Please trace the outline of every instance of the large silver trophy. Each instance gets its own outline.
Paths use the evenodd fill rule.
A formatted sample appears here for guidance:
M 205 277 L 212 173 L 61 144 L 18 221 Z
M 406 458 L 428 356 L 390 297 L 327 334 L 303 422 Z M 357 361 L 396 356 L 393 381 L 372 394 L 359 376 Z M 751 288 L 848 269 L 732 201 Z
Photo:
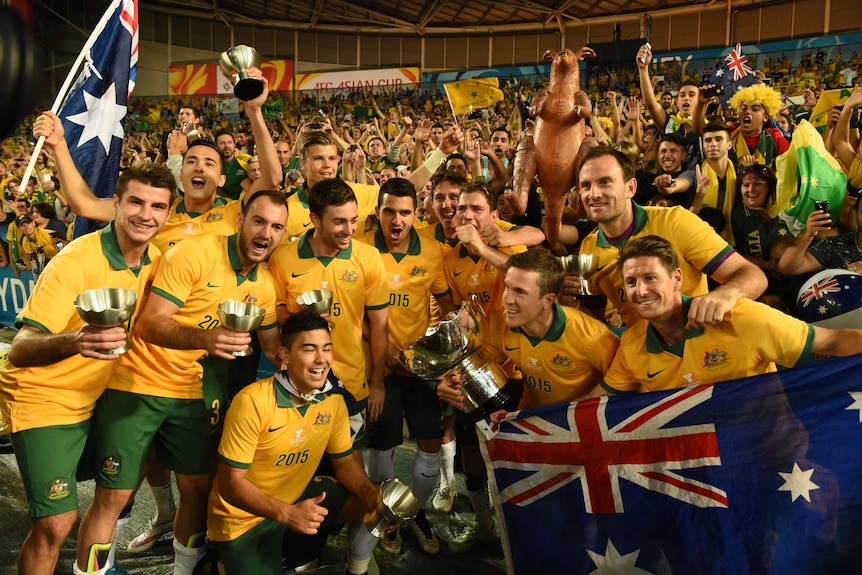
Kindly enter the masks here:
M 135 310 L 138 296 L 134 290 L 123 288 L 116 288 L 104 287 L 99 289 L 89 290 L 77 296 L 74 303 L 78 315 L 88 324 L 99 327 L 117 327 L 122 326 L 130 320 Z M 100 350 L 101 353 L 117 355 L 123 354 L 131 348 L 131 341 L 127 336 L 125 345 L 112 349 Z
M 219 61 L 220 68 L 225 77 L 234 82 L 234 94 L 241 100 L 247 101 L 255 99 L 262 94 L 264 87 L 262 81 L 248 76 L 246 69 L 250 67 L 260 68 L 260 56 L 254 48 L 244 45 L 237 45 L 221 53 Z
M 561 265 L 562 264 L 566 274 L 579 276 L 581 287 L 581 295 L 586 296 L 592 296 L 589 286 L 589 277 L 597 271 L 598 263 L 598 256 L 590 254 L 571 254 L 560 258 Z
M 246 302 L 229 299 L 218 305 L 218 315 L 221 322 L 224 326 L 232 330 L 243 332 L 249 332 L 258 328 L 261 324 L 265 315 L 265 311 L 262 307 Z M 244 357 L 252 354 L 254 349 L 249 346 L 245 350 L 232 352 L 232 355 L 236 357 Z
M 517 380 L 510 380 L 496 362 L 483 357 L 481 351 L 484 340 L 483 332 L 487 333 L 488 328 L 487 319 L 480 306 L 473 301 L 465 302 L 459 311 L 446 318 L 416 341 L 406 350 L 401 350 L 396 357 L 405 369 L 417 377 L 431 381 L 457 367 L 461 378 L 460 390 L 464 398 L 464 410 L 472 421 L 478 421 L 501 409 L 509 411 L 515 410 L 523 391 L 523 384 Z
M 364 522 L 370 533 L 376 537 L 381 537 L 390 525 L 406 523 L 415 517 L 419 509 L 419 503 L 411 489 L 396 478 L 384 481 L 380 487 L 380 500 L 376 509 L 367 515 Z

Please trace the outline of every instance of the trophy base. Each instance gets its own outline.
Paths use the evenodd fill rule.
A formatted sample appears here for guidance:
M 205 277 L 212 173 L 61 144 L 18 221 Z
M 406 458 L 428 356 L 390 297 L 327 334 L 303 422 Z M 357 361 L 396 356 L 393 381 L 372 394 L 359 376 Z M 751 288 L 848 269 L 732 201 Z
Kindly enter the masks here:
M 234 93 L 237 98 L 244 101 L 254 100 L 263 93 L 263 84 L 259 79 L 247 77 L 238 81 L 234 87 Z
M 488 399 L 479 407 L 467 413 L 469 420 L 474 423 L 486 418 L 496 411 L 500 410 L 511 411 L 516 410 L 523 393 L 523 380 L 510 379 L 494 396 Z
M 233 357 L 246 357 L 253 354 L 254 352 L 253 348 L 250 345 L 249 347 L 245 349 L 245 350 L 232 352 Z

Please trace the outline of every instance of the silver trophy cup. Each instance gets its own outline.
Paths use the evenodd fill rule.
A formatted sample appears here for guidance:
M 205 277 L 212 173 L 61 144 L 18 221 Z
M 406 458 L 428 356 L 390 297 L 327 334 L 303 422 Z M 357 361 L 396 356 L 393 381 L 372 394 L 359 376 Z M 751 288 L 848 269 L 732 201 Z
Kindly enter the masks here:
M 254 48 L 244 45 L 237 45 L 221 53 L 219 61 L 219 66 L 224 76 L 234 82 L 234 94 L 241 100 L 247 101 L 252 100 L 261 95 L 264 89 L 263 82 L 256 78 L 252 78 L 247 75 L 246 69 L 250 67 L 260 68 L 260 56 Z
M 390 525 L 404 523 L 414 518 L 419 511 L 419 504 L 411 489 L 397 479 L 391 479 L 383 482 L 380 487 L 380 500 L 376 509 L 367 516 L 365 523 L 366 527 L 373 536 L 381 537 Z
M 594 295 L 590 292 L 589 285 L 589 278 L 597 269 L 599 260 L 597 255 L 590 254 L 572 254 L 559 258 L 566 274 L 579 276 L 581 287 L 581 295 L 588 296 Z
M 303 293 L 298 296 L 296 301 L 301 310 L 306 311 L 310 311 L 317 314 L 325 313 L 329 311 L 333 300 L 333 291 L 327 288 L 322 288 L 318 289 L 312 290 Z
M 264 319 L 265 311 L 262 307 L 246 302 L 229 299 L 223 302 L 218 305 L 218 313 L 219 319 L 224 326 L 232 330 L 243 332 L 249 332 L 258 328 Z M 254 352 L 250 346 L 244 350 L 232 352 L 235 357 L 245 357 Z
M 459 312 L 431 329 L 406 350 L 401 350 L 396 357 L 404 368 L 417 377 L 424 379 L 434 379 L 458 367 L 461 379 L 460 391 L 464 397 L 465 411 L 471 420 L 477 421 L 500 409 L 510 411 L 516 408 L 523 390 L 521 382 L 509 381 L 505 373 L 495 362 L 484 359 L 480 351 L 484 340 L 482 332 L 488 330 L 487 319 L 479 306 L 472 302 L 466 302 Z
M 88 324 L 99 327 L 116 327 L 125 325 L 132 317 L 136 307 L 138 296 L 134 290 L 123 288 L 116 288 L 104 287 L 93 290 L 89 290 L 77 296 L 74 303 L 78 315 Z M 99 350 L 103 353 L 117 355 L 121 355 L 132 347 L 131 341 L 127 336 L 125 345 L 113 349 Z

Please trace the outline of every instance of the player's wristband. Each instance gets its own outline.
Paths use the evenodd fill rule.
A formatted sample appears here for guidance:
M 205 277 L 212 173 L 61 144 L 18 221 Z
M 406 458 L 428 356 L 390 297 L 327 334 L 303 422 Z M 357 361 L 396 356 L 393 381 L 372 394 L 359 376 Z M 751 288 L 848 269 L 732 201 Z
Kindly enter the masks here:
M 862 187 L 858 187 L 854 186 L 848 181 L 846 189 L 849 196 L 856 199 L 860 198 L 862 195 Z

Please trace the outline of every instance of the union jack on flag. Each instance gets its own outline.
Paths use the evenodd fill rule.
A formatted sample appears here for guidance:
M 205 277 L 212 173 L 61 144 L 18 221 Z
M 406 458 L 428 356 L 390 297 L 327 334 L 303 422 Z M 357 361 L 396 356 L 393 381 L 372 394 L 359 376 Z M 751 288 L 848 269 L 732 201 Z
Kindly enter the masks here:
M 485 428 L 483 448 L 509 574 L 717 574 L 784 574 L 859 573 L 862 542 L 857 529 L 862 523 L 862 459 L 855 448 L 862 439 L 862 356 L 856 356 L 744 379 L 663 391 L 592 399 L 577 403 L 542 407 L 514 413 L 498 425 Z
M 800 297 L 800 301 L 803 305 L 803 307 L 807 307 L 809 303 L 814 300 L 820 300 L 826 295 L 832 293 L 840 292 L 841 288 L 838 280 L 833 275 L 822 279 L 812 284 Z
M 724 87 L 724 92 L 719 97 L 722 106 L 728 106 L 727 101 L 739 90 L 745 87 L 753 85 L 757 81 L 753 71 L 747 63 L 747 57 L 742 54 L 741 44 L 738 43 L 709 77 L 707 82 L 716 86 Z
M 729 54 L 725 59 L 728 68 L 732 73 L 734 81 L 739 81 L 742 77 L 753 74 L 753 71 L 747 63 L 747 57 L 741 53 L 741 44 L 737 43 L 736 47 L 731 50 Z
M 95 41 L 86 53 L 83 68 L 67 94 L 58 113 L 63 123 L 65 138 L 77 169 L 97 197 L 113 197 L 118 178 L 125 128 L 128 99 L 134 89 L 138 56 L 138 0 L 113 0 L 93 32 L 96 37 Z M 78 217 L 75 222 L 74 235 L 77 237 L 104 225 Z

